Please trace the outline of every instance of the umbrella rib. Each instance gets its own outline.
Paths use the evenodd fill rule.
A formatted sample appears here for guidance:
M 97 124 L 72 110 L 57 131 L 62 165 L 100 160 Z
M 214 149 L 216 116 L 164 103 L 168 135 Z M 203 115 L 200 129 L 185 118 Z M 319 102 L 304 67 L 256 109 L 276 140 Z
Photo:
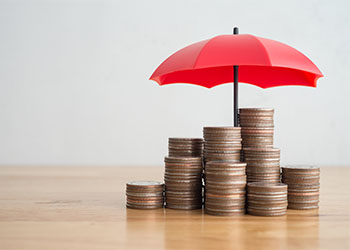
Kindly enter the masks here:
M 265 47 L 261 41 L 256 37 L 251 35 L 248 35 L 252 37 L 259 43 L 263 50 L 270 65 L 271 66 L 273 66 L 271 62 L 271 60 L 267 51 Z
M 207 40 L 207 41 L 201 49 L 201 50 L 198 55 L 194 63 L 193 68 L 196 69 L 197 67 L 197 65 L 199 58 L 202 54 L 204 50 L 204 49 L 209 43 L 210 42 L 214 39 L 218 37 L 217 35 L 216 37 L 214 37 L 212 38 Z

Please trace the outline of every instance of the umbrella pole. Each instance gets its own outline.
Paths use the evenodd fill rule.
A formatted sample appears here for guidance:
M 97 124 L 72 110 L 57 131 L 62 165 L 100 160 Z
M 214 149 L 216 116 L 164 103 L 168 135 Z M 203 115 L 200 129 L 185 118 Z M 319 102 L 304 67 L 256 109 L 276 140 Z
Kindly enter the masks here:
M 238 66 L 233 66 L 233 77 L 234 81 L 233 92 L 233 99 L 234 117 L 234 126 L 237 127 L 238 127 Z M 237 35 L 239 32 L 238 27 L 234 27 L 233 32 L 234 35 Z
M 234 104 L 234 126 L 237 127 L 238 127 L 238 66 L 233 66 L 234 78 L 233 98 Z

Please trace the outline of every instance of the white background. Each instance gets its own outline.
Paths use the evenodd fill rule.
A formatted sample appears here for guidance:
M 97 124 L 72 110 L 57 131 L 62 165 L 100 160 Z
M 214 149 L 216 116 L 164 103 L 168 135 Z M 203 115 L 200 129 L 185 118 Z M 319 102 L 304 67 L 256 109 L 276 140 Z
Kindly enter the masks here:
M 161 87 L 148 79 L 157 66 L 169 55 L 186 45 L 221 34 L 231 34 L 233 26 L 238 26 L 241 33 L 248 33 L 277 40 L 291 45 L 310 57 L 326 76 L 318 81 L 318 88 L 298 87 L 282 87 L 265 90 L 245 84 L 240 84 L 240 107 L 275 107 L 275 146 L 281 148 L 282 164 L 349 165 L 350 93 L 350 30 L 349 1 L 304 1 L 259 0 L 251 1 L 211 1 L 207 0 L 195 1 L 184 0 L 168 1 L 163 0 L 131 1 L 80 1 L 76 0 L 58 1 L 4 1 L 0 1 L 0 165 L 113 165 L 117 166 L 152 165 L 161 165 L 167 152 L 167 138 L 171 136 L 184 137 L 201 137 L 203 125 L 232 125 L 232 84 L 226 84 L 209 90 L 202 87 L 180 84 Z

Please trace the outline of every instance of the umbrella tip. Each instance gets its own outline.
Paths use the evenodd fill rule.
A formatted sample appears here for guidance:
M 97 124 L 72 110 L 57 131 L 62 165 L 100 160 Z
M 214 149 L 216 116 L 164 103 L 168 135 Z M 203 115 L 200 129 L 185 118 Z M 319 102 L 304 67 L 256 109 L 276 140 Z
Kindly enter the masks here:
M 238 27 L 234 27 L 233 30 L 233 34 L 239 34 L 239 30 Z

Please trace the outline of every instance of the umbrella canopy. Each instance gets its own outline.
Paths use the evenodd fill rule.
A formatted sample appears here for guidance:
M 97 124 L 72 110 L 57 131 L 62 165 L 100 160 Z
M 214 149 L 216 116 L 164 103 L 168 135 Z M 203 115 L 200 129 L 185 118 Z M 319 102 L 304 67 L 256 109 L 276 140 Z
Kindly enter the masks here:
M 174 83 L 190 83 L 210 88 L 224 83 L 233 82 L 233 65 L 239 66 L 239 72 L 238 81 L 255 85 L 264 88 L 288 85 L 298 85 L 316 87 L 316 82 L 318 78 L 323 76 L 314 63 L 299 51 L 285 44 L 276 41 L 247 34 L 239 35 L 222 35 L 190 45 L 176 52 L 165 60 L 155 71 L 150 78 L 162 85 Z
M 237 93 L 238 91 L 237 82 L 242 82 L 252 84 L 264 88 L 280 86 L 293 85 L 316 87 L 317 79 L 323 76 L 314 63 L 303 54 L 297 50 L 285 44 L 272 40 L 247 34 L 238 35 L 238 28 L 234 28 L 234 35 L 220 35 L 207 40 L 198 42 L 181 49 L 170 56 L 155 70 L 150 79 L 155 81 L 162 85 L 177 83 L 186 83 L 198 85 L 210 88 L 224 83 L 235 82 L 234 95 L 234 116 L 235 126 L 237 126 Z

